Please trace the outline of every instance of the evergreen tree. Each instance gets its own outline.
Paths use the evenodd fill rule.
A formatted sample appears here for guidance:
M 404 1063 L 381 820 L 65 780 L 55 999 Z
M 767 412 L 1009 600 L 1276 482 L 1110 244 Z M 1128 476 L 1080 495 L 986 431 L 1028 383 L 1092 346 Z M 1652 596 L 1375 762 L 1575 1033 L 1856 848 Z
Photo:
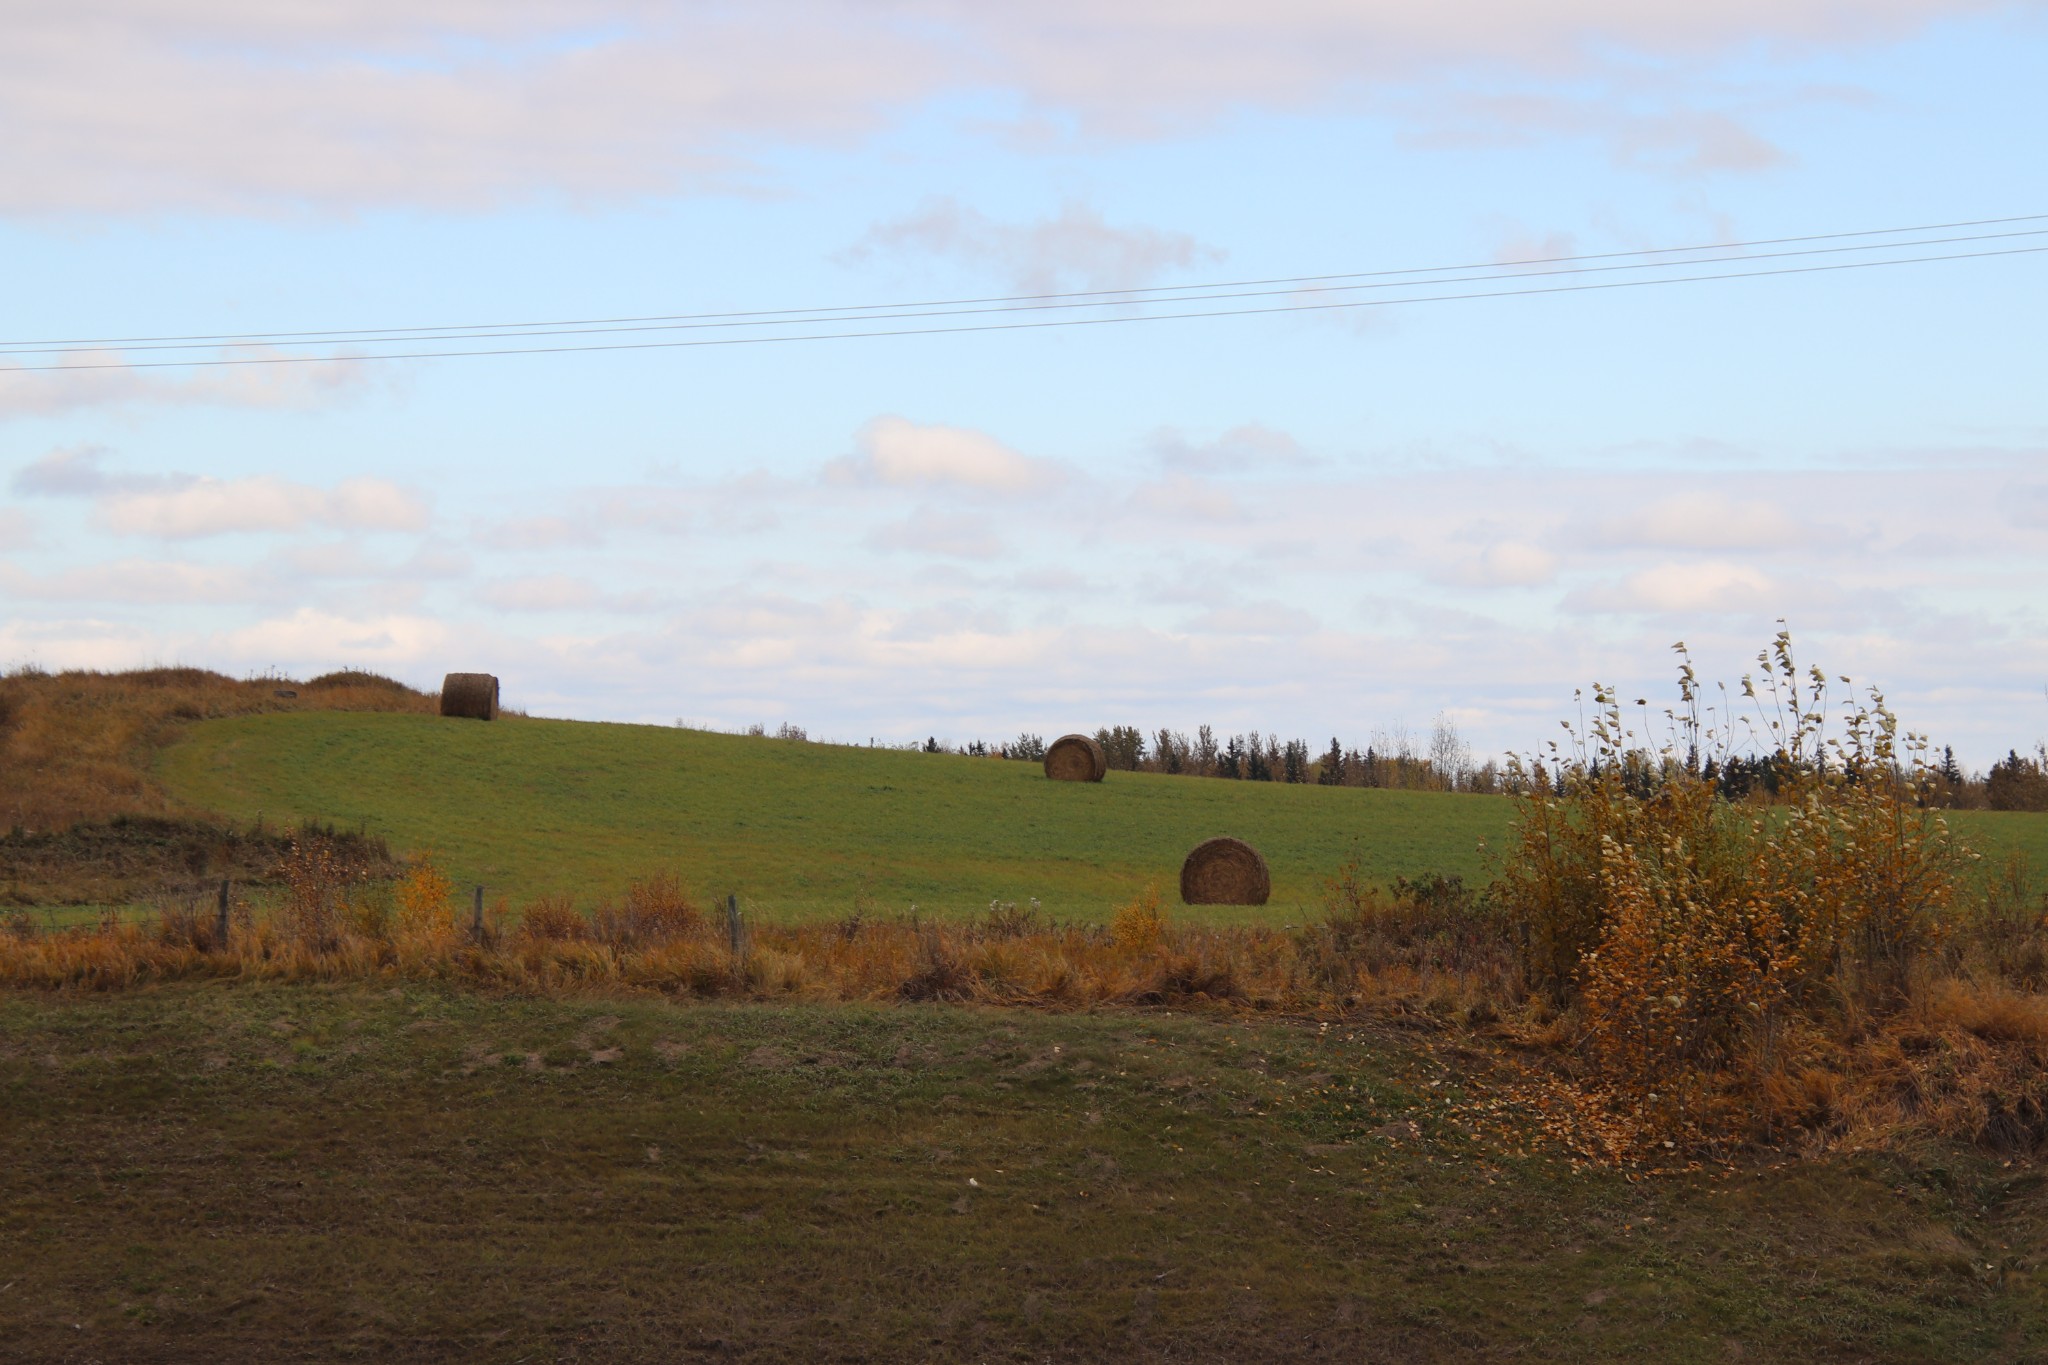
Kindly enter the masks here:
M 1317 781 L 1321 785 L 1345 785 L 1345 761 L 1344 754 L 1338 739 L 1333 736 L 1329 751 L 1320 762 Z
M 1267 744 L 1255 729 L 1248 737 L 1244 754 L 1244 775 L 1247 780 L 1258 781 L 1270 781 L 1272 777 L 1272 768 L 1267 756 Z

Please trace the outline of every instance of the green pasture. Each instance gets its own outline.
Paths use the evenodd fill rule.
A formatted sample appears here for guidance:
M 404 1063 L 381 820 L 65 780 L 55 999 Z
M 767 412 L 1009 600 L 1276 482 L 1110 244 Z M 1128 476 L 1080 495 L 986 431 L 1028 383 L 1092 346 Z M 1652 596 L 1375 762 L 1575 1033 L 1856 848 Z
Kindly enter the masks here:
M 1200 839 L 1231 833 L 1260 847 L 1273 871 L 1274 897 L 1264 911 L 1184 910 L 1180 914 L 1291 922 L 1317 910 L 1322 882 L 1354 852 L 1372 881 L 1439 871 L 1483 883 L 1509 834 L 1514 805 L 1507 798 L 1226 781 L 1114 772 L 1101 785 L 1048 782 L 1036 764 L 776 740 L 660 727 L 510 718 L 486 725 L 404 713 L 270 713 L 194 724 L 160 758 L 159 775 L 178 802 L 241 822 L 326 822 L 383 834 L 397 852 L 432 850 L 459 884 L 481 883 L 517 902 L 546 891 L 602 896 L 655 871 L 675 871 L 701 897 L 738 893 L 754 911 L 789 918 L 871 911 L 958 914 L 1036 898 L 1051 916 L 1097 920 L 1152 882 L 1173 903 L 1181 858 Z M 1958 811 L 1949 817 L 1991 867 L 2015 850 L 2048 873 L 2048 815 Z
M 1257 845 L 1273 870 L 1274 896 L 1267 910 L 1218 912 L 1291 921 L 1318 905 L 1320 885 L 1355 848 L 1367 873 L 1379 881 L 1436 870 L 1482 881 L 1512 813 L 1504 798 L 1235 782 L 1113 772 L 1102 784 L 1051 783 L 1036 764 L 735 736 L 672 728 L 511 718 L 487 724 L 416 715 L 323 712 L 258 715 L 196 724 L 162 755 L 158 773 L 177 801 L 240 821 L 324 821 L 385 835 L 395 850 L 433 850 L 457 882 L 500 888 L 516 901 L 543 892 L 614 893 L 630 879 L 668 868 L 704 897 L 735 892 L 760 912 L 789 917 L 844 914 L 854 909 L 958 913 L 1037 898 L 1048 915 L 1097 919 L 1153 882 L 1171 904 L 1183 855 L 1203 838 L 1229 833 Z

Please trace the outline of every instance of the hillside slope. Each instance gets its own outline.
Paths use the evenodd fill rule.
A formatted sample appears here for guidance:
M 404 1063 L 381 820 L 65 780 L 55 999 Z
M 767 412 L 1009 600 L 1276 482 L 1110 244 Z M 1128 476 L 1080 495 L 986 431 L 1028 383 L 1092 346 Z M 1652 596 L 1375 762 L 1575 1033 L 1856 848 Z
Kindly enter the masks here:
M 326 713 L 249 716 L 195 724 L 161 756 L 157 776 L 178 801 L 243 821 L 319 819 L 385 836 L 399 850 L 433 850 L 458 882 L 501 888 L 516 900 L 548 890 L 598 895 L 657 869 L 675 869 L 700 896 L 738 892 L 760 911 L 791 916 L 847 913 L 856 907 L 957 913 L 1037 897 L 1050 915 L 1097 918 L 1153 880 L 1171 901 L 1182 856 L 1201 839 L 1228 832 L 1258 845 L 1273 869 L 1274 899 L 1265 912 L 1215 912 L 1291 920 L 1317 901 L 1320 884 L 1354 849 L 1374 879 L 1440 871 L 1479 881 L 1487 875 L 1483 849 L 1506 835 L 1512 807 L 1504 798 L 1236 782 L 1113 772 L 1102 785 L 1048 782 L 1035 764 L 753 738 L 657 727 L 520 719 L 483 724 L 412 715 Z

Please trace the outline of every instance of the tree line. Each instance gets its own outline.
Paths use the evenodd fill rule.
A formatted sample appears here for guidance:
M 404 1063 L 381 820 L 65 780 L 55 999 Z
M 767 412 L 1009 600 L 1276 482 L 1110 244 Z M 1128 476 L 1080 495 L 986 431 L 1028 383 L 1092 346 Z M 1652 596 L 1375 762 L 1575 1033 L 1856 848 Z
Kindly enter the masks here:
M 1163 728 L 1149 734 L 1132 725 L 1105 726 L 1094 733 L 1111 769 L 1234 780 L 1416 790 L 1496 793 L 1505 790 L 1505 775 L 1494 759 L 1477 760 L 1448 717 L 1439 714 L 1427 739 L 1418 744 L 1403 727 L 1375 733 L 1362 749 L 1332 737 L 1326 750 L 1314 751 L 1305 740 L 1255 730 L 1221 736 L 1208 724 L 1191 733 Z M 1043 759 L 1047 742 L 1039 735 L 1027 733 L 1002 746 L 973 743 L 962 751 L 1035 762 Z

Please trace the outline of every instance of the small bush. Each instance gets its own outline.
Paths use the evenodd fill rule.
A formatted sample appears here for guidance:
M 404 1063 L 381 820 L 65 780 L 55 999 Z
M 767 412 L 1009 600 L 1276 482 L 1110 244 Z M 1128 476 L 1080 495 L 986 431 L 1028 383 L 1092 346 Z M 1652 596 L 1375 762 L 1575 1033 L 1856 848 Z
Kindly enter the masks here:
M 565 895 L 540 896 L 523 910 L 517 933 L 526 939 L 539 942 L 573 942 L 585 940 L 590 934 L 590 923 L 575 906 L 572 898 Z
M 1524 935 L 1531 972 L 1558 1003 L 1578 1010 L 1582 1046 L 1598 1083 L 1654 1132 L 1697 1138 L 1738 1136 L 1773 1108 L 1767 1097 L 1812 1089 L 1786 1080 L 1811 1070 L 1837 1025 L 1897 1013 L 1953 923 L 1968 855 L 1922 798 L 1929 772 L 1922 739 L 1903 737 L 1876 690 L 1840 708 L 1841 736 L 1822 738 L 1830 713 L 1825 674 L 1799 671 L 1783 633 L 1762 661 L 1764 683 L 1743 683 L 1768 723 L 1785 808 L 1772 812 L 1730 804 L 1700 763 L 1695 687 L 1689 664 L 1681 667 L 1681 697 L 1689 706 L 1676 742 L 1651 751 L 1626 729 L 1615 693 L 1596 686 L 1594 718 L 1573 752 L 1521 771 L 1517 838 L 1494 892 Z
M 1138 896 L 1115 911 L 1109 927 L 1110 937 L 1118 948 L 1130 953 L 1145 952 L 1158 944 L 1166 926 L 1166 917 L 1161 907 L 1157 884 L 1149 884 Z
M 666 942 L 689 934 L 705 921 L 701 910 L 691 901 L 674 875 L 665 873 L 630 883 L 621 903 L 615 906 L 607 900 L 592 910 L 591 931 L 596 939 L 615 948 Z

